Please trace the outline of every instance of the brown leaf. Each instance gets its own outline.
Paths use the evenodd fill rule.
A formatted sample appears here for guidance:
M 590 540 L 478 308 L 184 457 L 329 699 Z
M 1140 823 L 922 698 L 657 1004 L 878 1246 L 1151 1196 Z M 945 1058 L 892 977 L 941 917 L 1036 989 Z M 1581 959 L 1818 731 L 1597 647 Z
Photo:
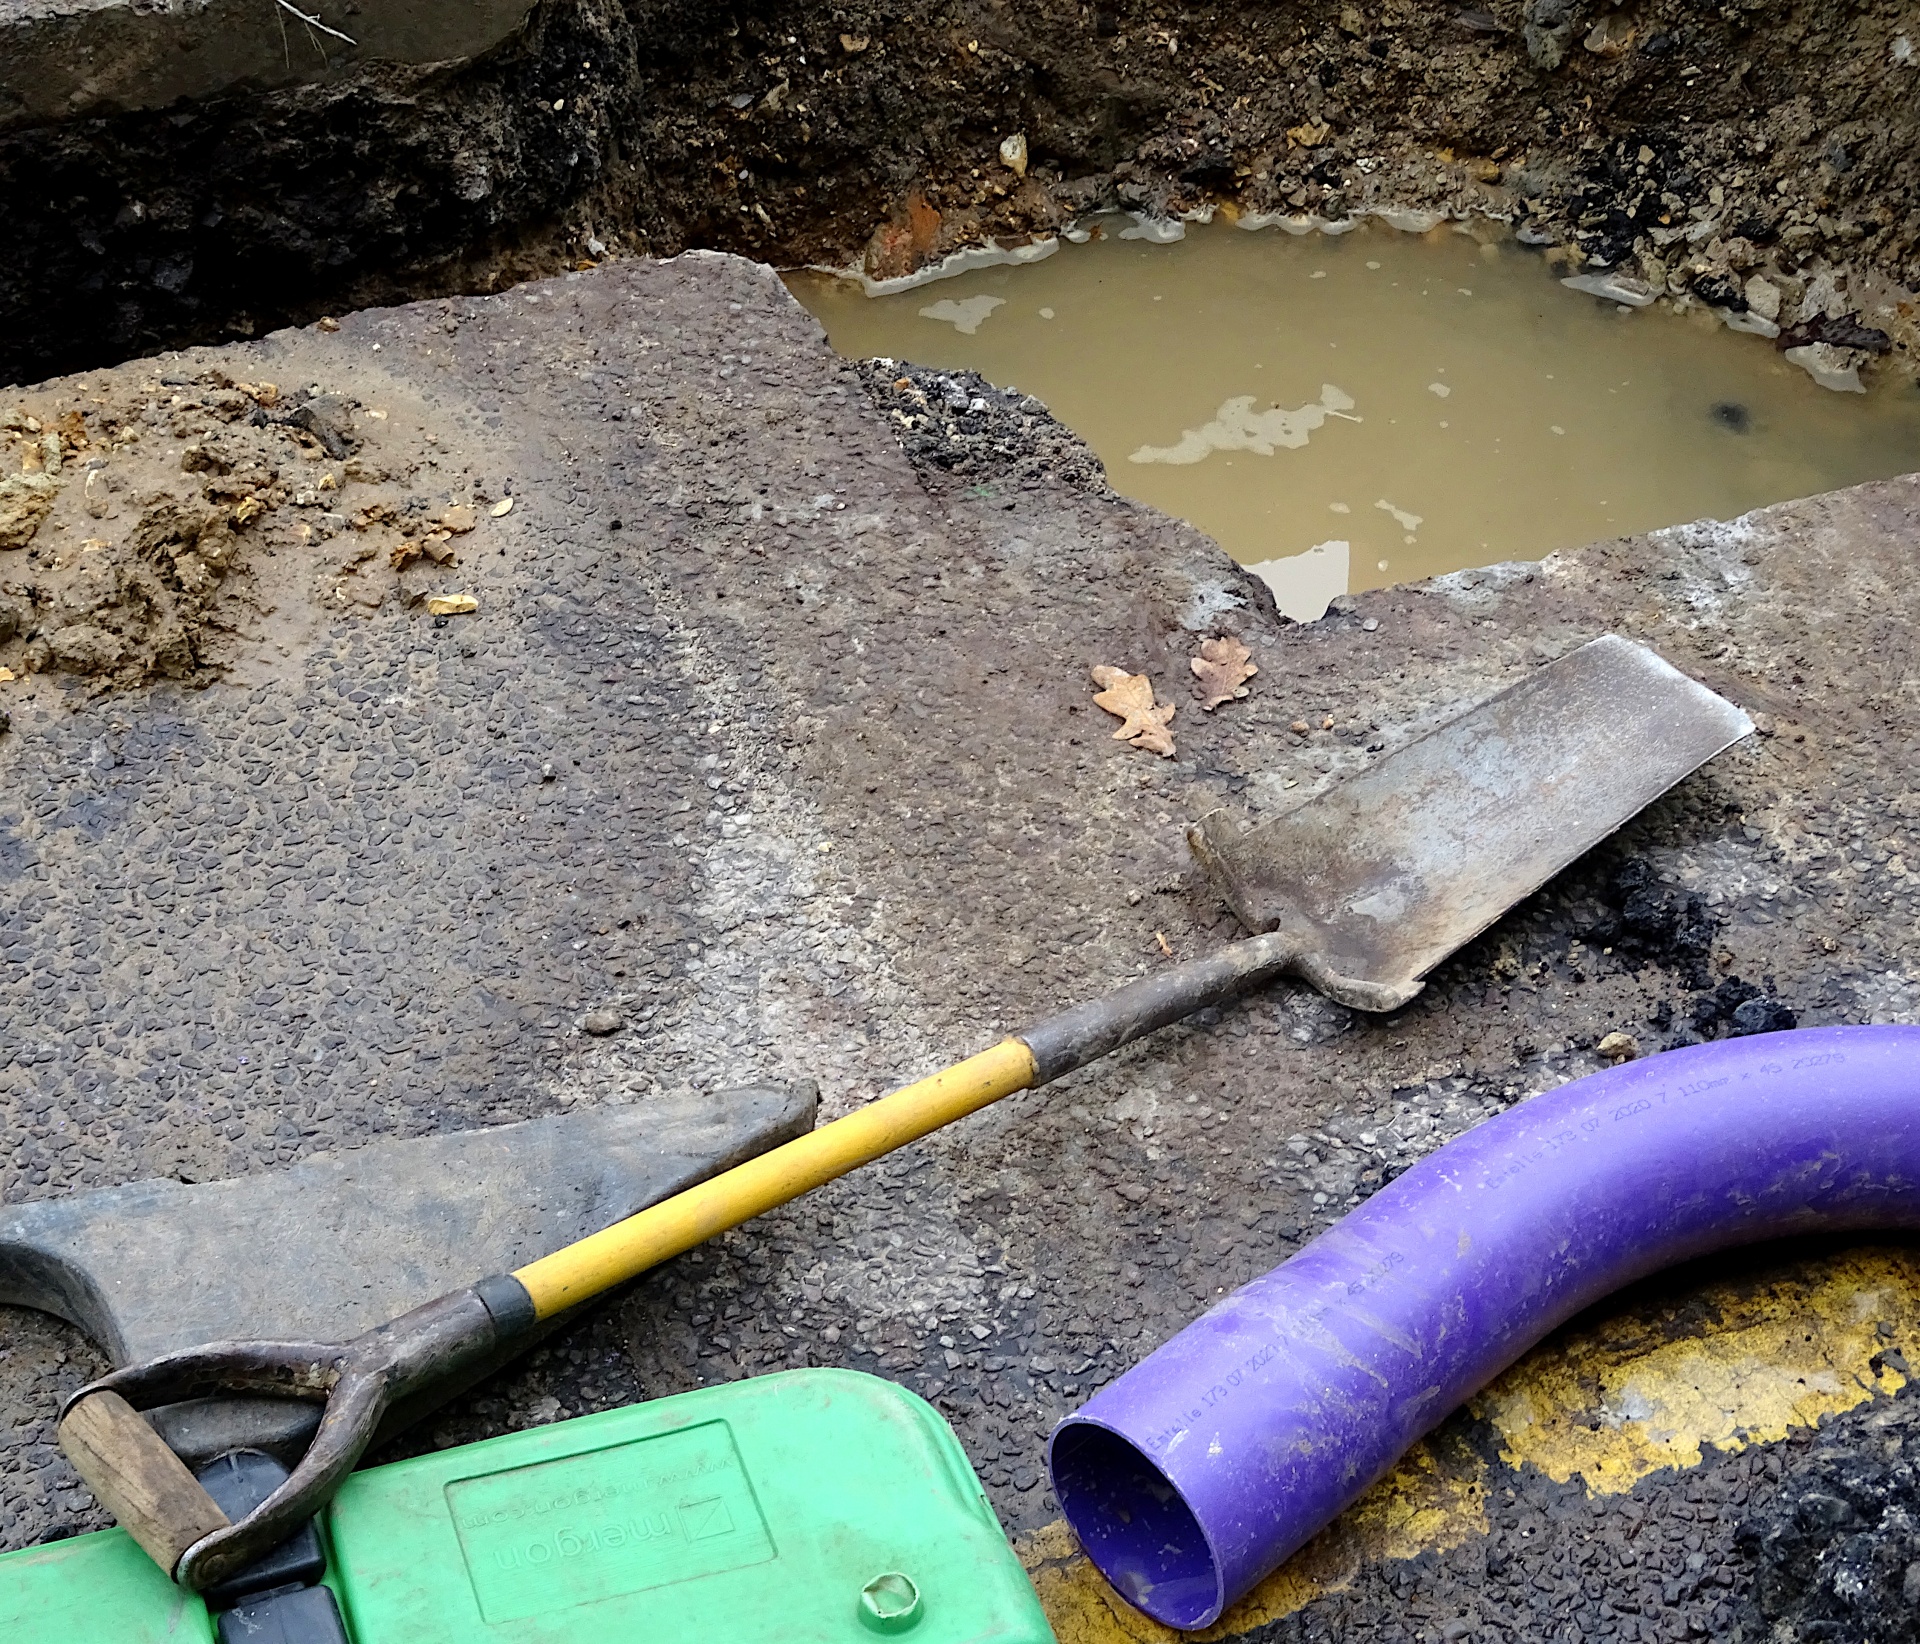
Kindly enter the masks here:
M 1225 635 L 1203 641 L 1199 654 L 1190 660 L 1190 666 L 1199 683 L 1202 709 L 1210 711 L 1226 701 L 1247 696 L 1248 690 L 1244 682 L 1259 671 L 1251 662 L 1248 647 L 1237 636 Z
M 1095 694 L 1094 702 L 1123 721 L 1122 727 L 1113 734 L 1115 740 L 1128 741 L 1132 746 L 1170 758 L 1175 752 L 1173 737 L 1168 727 L 1175 711 L 1174 705 L 1155 706 L 1151 681 L 1146 674 L 1133 675 L 1112 666 L 1100 665 L 1092 669 L 1092 679 L 1104 689 Z

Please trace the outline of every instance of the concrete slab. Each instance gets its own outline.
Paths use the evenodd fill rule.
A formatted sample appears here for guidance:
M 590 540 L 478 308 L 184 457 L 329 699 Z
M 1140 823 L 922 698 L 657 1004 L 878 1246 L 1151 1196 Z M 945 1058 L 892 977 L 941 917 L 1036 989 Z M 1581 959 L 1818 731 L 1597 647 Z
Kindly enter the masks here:
M 1181 826 L 1216 804 L 1273 812 L 1600 630 L 1641 639 L 1765 720 L 1765 734 L 1723 758 L 1437 973 L 1425 995 L 1391 1020 L 1357 1020 L 1293 989 L 1274 990 L 994 1111 L 688 1257 L 447 1414 L 432 1443 L 806 1361 L 892 1374 L 949 1411 L 1012 1530 L 1049 1533 L 1039 1446 L 1050 1421 L 1229 1287 L 1275 1262 L 1395 1170 L 1482 1116 L 1598 1065 L 1598 1039 L 1625 1030 L 1645 1049 L 1762 1021 L 1914 1020 L 1911 774 L 1920 728 L 1907 582 L 1920 485 L 1908 480 L 1344 602 L 1312 628 L 1284 624 L 1206 538 L 1107 491 L 1096 463 L 1033 402 L 934 372 L 840 363 L 766 270 L 699 254 L 401 311 L 46 386 L 21 396 L 50 415 L 106 395 L 154 402 L 142 439 L 178 450 L 164 376 L 318 385 L 405 424 L 423 508 L 458 483 L 515 499 L 458 570 L 479 609 L 442 627 L 392 600 L 370 615 L 248 623 L 247 682 L 115 696 L 51 674 L 7 685 L 0 842 L 9 896 L 0 936 L 6 1195 L 44 1197 L 161 1174 L 230 1175 L 336 1146 L 343 1134 L 402 1135 L 770 1078 L 818 1076 L 832 1113 L 1078 997 L 1230 935 L 1231 924 L 1184 862 Z M 1492 1417 L 1464 1413 L 1433 1451 L 1441 1502 L 1481 1502 L 1487 1529 L 1411 1494 L 1344 1599 L 1324 1583 L 1257 1622 L 1318 1638 L 1332 1621 L 1410 1640 L 1461 1618 L 1533 1636 L 1625 1634 L 1585 1591 L 1642 1591 L 1635 1512 L 1678 1527 L 1645 1568 L 1746 1570 L 1734 1533 L 1774 1454 L 1760 1447 L 1590 1503 L 1583 1483 L 1504 1461 Z M 1148 672 L 1178 710 L 1172 761 L 1115 744 L 1086 672 L 1097 662 Z M 89 1521 L 29 1424 L 0 1534 L 21 1539 Z M 1205 715 L 1180 695 L 1202 636 L 1238 632 L 1261 667 L 1250 698 Z M 1743 1592 L 1705 1580 L 1633 1599 L 1660 1629 L 1729 1627 Z M 22 1387 L 42 1402 L 86 1365 L 20 1325 Z M 602 1040 L 572 1026 L 602 1003 L 633 1025 Z M 325 588 L 346 551 L 299 558 Z

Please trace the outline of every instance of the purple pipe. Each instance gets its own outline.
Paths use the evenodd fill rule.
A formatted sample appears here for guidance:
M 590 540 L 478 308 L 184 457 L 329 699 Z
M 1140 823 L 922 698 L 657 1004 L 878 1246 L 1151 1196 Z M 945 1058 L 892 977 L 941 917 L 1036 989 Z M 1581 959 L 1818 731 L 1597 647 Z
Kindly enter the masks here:
M 1204 1628 L 1384 1475 L 1410 1445 L 1556 1327 L 1617 1288 L 1667 1266 L 1741 1243 L 1816 1231 L 1920 1227 L 1920 1027 L 1839 1027 L 1770 1034 L 1678 1050 L 1596 1074 L 1526 1102 L 1435 1151 L 1276 1269 L 1231 1295 L 1059 1424 L 1048 1449 L 1055 1494 L 1087 1553 L 1124 1598 L 1173 1628 Z

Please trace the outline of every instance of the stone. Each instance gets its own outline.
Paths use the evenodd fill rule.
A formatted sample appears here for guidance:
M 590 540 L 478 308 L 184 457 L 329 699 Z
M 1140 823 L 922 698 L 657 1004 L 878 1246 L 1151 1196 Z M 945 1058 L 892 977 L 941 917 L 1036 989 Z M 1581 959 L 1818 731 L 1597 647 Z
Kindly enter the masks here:
M 617 1010 L 605 1006 L 587 1012 L 582 1019 L 581 1026 L 585 1033 L 598 1037 L 606 1037 L 620 1032 L 626 1024 L 623 1015 Z
M 998 147 L 1000 162 L 1022 179 L 1026 176 L 1028 165 L 1028 144 L 1025 135 L 1017 133 L 1004 138 Z
M 1529 0 L 1524 15 L 1523 37 L 1528 56 L 1537 68 L 1550 72 L 1561 66 L 1574 33 L 1573 0 Z
M 1561 279 L 1560 283 L 1565 287 L 1631 308 L 1645 308 L 1655 300 L 1656 293 L 1642 281 L 1632 276 L 1616 272 L 1572 275 Z
M 96 624 L 83 622 L 68 625 L 54 631 L 48 638 L 53 664 L 66 671 L 81 674 L 94 674 L 108 671 L 120 662 L 125 652 L 124 643 L 115 635 Z
M 1744 295 L 1750 312 L 1767 321 L 1778 322 L 1784 296 L 1779 287 L 1762 275 L 1753 275 L 1745 282 Z
M 1584 49 L 1594 55 L 1609 59 L 1620 57 L 1630 49 L 1634 36 L 1634 30 L 1630 20 L 1622 14 L 1614 13 L 1600 19 L 1583 39 Z
M 1797 1014 L 1790 1008 L 1771 998 L 1757 997 L 1742 1002 L 1733 1009 L 1730 1019 L 1730 1037 L 1789 1030 L 1797 1026 Z
M 1639 1053 L 1638 1042 L 1629 1034 L 1616 1030 L 1604 1035 L 1596 1046 L 1597 1053 L 1616 1064 L 1634 1059 Z
M 0 551 L 24 549 L 32 540 L 52 506 L 59 489 L 59 481 L 43 472 L 15 474 L 0 481 Z
M 1856 351 L 1838 348 L 1829 343 L 1816 342 L 1786 349 L 1783 354 L 1787 360 L 1803 369 L 1822 387 L 1841 392 L 1865 393 L 1858 374 L 1858 368 L 1864 356 Z

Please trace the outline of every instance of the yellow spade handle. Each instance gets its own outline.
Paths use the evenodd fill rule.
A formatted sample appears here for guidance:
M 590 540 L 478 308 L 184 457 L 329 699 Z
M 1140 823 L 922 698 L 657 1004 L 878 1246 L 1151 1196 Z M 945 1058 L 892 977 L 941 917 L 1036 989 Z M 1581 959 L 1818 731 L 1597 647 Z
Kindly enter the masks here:
M 713 1237 L 1035 1082 L 1036 1058 L 1023 1039 L 1009 1038 L 991 1048 L 891 1094 L 524 1267 L 511 1275 L 524 1287 L 540 1319 L 555 1315 Z

